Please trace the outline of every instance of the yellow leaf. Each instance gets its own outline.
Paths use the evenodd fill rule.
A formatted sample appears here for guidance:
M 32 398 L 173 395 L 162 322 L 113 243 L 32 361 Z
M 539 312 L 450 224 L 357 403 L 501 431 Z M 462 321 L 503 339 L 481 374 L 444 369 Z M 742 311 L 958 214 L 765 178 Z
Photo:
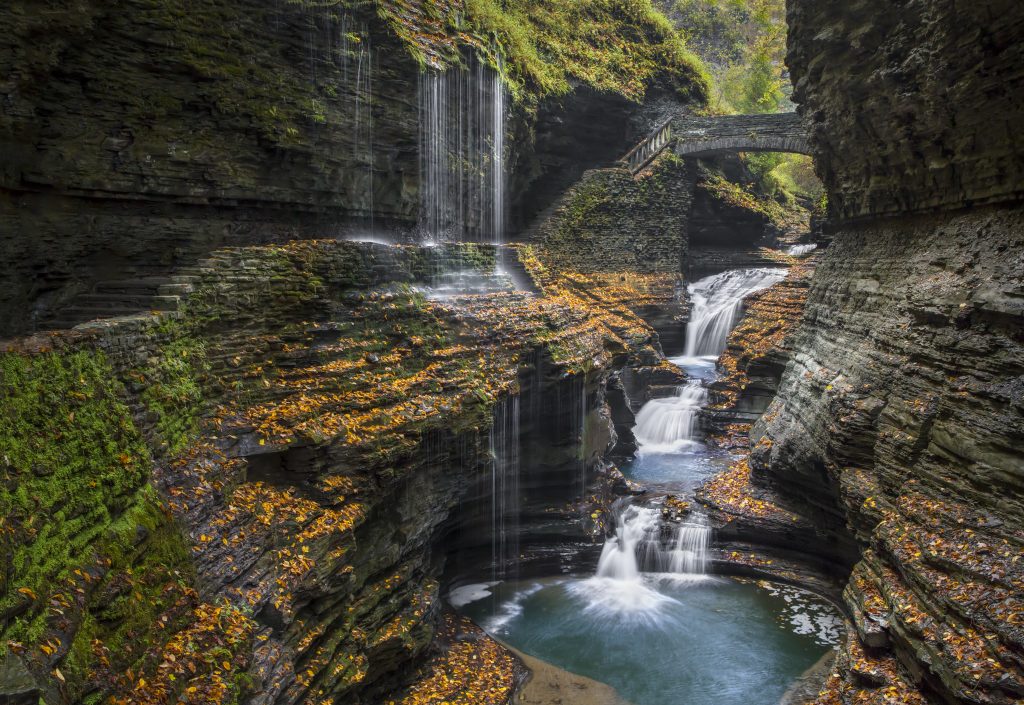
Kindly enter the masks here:
M 221 665 L 226 670 L 230 670 L 231 668 L 231 664 L 227 661 L 223 661 Z

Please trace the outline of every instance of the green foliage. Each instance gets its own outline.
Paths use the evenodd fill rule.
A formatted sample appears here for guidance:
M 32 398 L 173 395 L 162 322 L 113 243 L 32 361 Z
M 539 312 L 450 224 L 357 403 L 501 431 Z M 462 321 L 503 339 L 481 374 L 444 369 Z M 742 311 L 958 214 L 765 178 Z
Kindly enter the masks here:
M 0 613 L 14 615 L 0 626 L 0 637 L 29 644 L 38 642 L 46 630 L 49 598 L 82 581 L 82 574 L 107 564 L 112 574 L 131 565 L 141 548 L 147 549 L 147 560 L 173 566 L 184 560 L 184 548 L 172 538 L 143 546 L 139 536 L 154 536 L 167 522 L 158 510 L 155 494 L 147 484 L 151 459 L 122 396 L 124 391 L 102 353 L 83 351 L 25 356 L 13 353 L 0 354 L 0 395 L 6 401 L 0 409 L 0 453 L 5 481 L 0 487 L 0 529 L 5 545 L 3 570 L 0 577 Z M 110 600 L 102 609 L 116 609 L 116 603 Z
M 198 437 L 200 420 L 203 409 L 203 393 L 200 379 L 208 370 L 205 346 L 201 341 L 190 336 L 184 326 L 172 321 L 167 321 L 160 332 L 167 338 L 167 342 L 160 346 L 158 356 L 150 359 L 146 367 L 134 371 L 129 375 L 144 386 L 140 397 L 147 409 L 156 415 L 155 428 L 160 437 L 163 449 L 169 454 L 178 453 Z
M 791 205 L 798 199 L 805 201 L 816 201 L 823 194 L 823 186 L 814 171 L 813 160 L 807 155 L 780 153 L 750 153 L 743 155 L 744 161 L 756 181 L 761 192 L 777 201 Z
M 711 174 L 704 179 L 701 185 L 718 199 L 739 208 L 759 213 L 777 225 L 784 226 L 789 222 L 792 213 L 775 200 L 768 198 L 756 193 L 750 188 L 746 188 L 727 180 L 719 175 Z
M 788 108 L 789 82 L 784 62 L 787 32 L 784 0 L 676 0 L 673 14 L 691 46 L 710 67 L 714 85 L 711 107 L 720 113 L 769 113 Z
M 449 44 L 453 35 L 478 52 L 502 72 L 516 99 L 524 101 L 568 92 L 577 80 L 601 90 L 617 93 L 640 102 L 651 83 L 659 83 L 687 98 L 704 101 L 708 87 L 708 75 L 699 58 L 688 49 L 682 36 L 649 0 L 565 0 L 555 3 L 536 0 L 466 0 L 465 5 L 444 0 L 427 0 L 411 13 L 405 5 L 394 0 L 377 0 L 380 14 L 406 42 L 412 52 L 422 63 L 457 62 L 460 56 Z

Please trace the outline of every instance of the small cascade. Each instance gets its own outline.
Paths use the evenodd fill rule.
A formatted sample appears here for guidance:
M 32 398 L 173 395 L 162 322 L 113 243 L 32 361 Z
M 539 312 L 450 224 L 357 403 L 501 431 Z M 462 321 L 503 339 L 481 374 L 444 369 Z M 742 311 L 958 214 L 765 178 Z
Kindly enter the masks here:
M 725 350 L 728 334 L 737 321 L 744 298 L 755 292 L 768 287 L 785 278 L 786 269 L 754 268 L 750 269 L 731 270 L 699 280 L 688 287 L 692 303 L 690 318 L 686 331 L 685 357 L 693 358 L 707 356 L 717 357 Z
M 790 246 L 786 252 L 789 255 L 795 257 L 802 257 L 817 249 L 817 245 L 812 243 L 810 244 L 803 244 Z
M 419 85 L 419 141 L 421 205 L 419 226 L 423 242 L 435 242 L 466 240 L 499 244 L 504 240 L 506 224 L 506 133 L 507 93 L 499 72 L 475 60 L 467 70 L 453 69 L 443 73 L 427 71 L 421 74 Z
M 489 438 L 492 456 L 491 467 L 491 521 L 492 543 L 492 580 L 502 580 L 515 575 L 519 558 L 520 480 L 520 402 L 518 395 L 504 398 L 495 408 Z
M 707 559 L 710 536 L 710 530 L 703 516 L 696 515 L 688 522 L 679 525 L 676 529 L 676 538 L 669 556 L 669 568 L 667 572 L 696 575 L 702 575 L 706 573 Z
M 696 577 L 706 574 L 707 557 L 711 531 L 703 517 L 696 516 L 681 524 L 662 523 L 660 508 L 628 504 L 616 517 L 616 534 L 605 542 L 595 576 L 617 580 L 638 580 L 642 573 L 666 573 Z
M 679 387 L 676 396 L 652 400 L 644 405 L 636 417 L 636 424 L 633 430 L 637 441 L 642 450 L 648 452 L 676 452 L 696 443 L 695 438 L 699 413 L 706 402 L 708 394 L 707 390 L 699 379 L 690 379 L 688 383 Z

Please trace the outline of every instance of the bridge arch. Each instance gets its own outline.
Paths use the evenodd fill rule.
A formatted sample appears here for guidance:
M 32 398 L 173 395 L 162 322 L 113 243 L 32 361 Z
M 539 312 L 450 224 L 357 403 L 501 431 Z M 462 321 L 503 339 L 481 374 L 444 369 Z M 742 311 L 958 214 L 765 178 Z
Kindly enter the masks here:
M 675 153 L 682 157 L 702 157 L 731 152 L 785 152 L 811 155 L 807 131 L 799 115 L 795 113 L 758 115 L 738 115 L 680 118 L 673 120 L 671 127 Z

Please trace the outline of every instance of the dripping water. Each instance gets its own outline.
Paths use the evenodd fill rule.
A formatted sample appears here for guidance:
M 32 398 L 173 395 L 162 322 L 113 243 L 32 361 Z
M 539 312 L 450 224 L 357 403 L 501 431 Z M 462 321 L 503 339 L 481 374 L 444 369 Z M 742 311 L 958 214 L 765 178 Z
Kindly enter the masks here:
M 506 144 L 505 140 L 507 104 L 506 89 L 498 71 L 475 60 L 467 70 L 429 71 L 422 73 L 419 80 L 420 230 L 421 240 L 430 243 L 464 240 L 501 244 L 504 239 L 506 223 Z
M 586 455 L 588 446 L 587 441 L 587 425 L 588 405 L 586 381 L 585 376 L 580 375 L 579 386 L 579 445 L 578 468 L 578 479 L 580 490 L 580 497 L 585 499 L 587 492 L 587 459 Z
M 516 573 L 519 557 L 520 483 L 520 400 L 518 396 L 511 396 L 504 399 L 495 406 L 489 437 L 491 452 L 491 523 L 492 545 L 492 580 L 503 580 Z

